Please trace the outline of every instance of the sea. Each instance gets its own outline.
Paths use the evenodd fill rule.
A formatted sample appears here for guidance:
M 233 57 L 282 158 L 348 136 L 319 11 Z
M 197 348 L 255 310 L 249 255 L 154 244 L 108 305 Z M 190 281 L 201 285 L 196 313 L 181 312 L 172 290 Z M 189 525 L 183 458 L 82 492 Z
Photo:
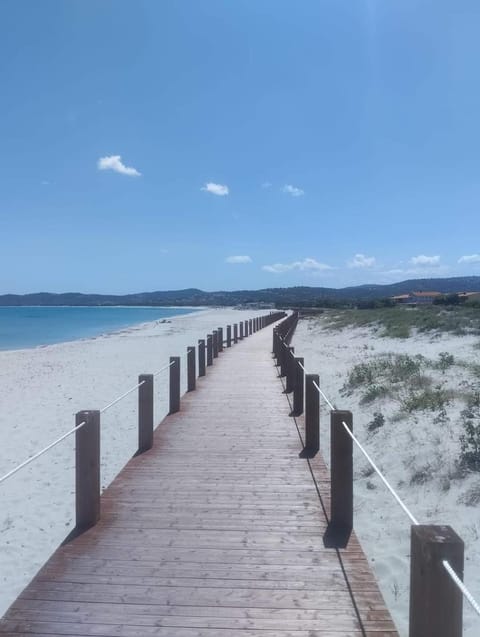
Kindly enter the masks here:
M 167 320 L 175 316 L 184 315 L 198 310 L 200 308 L 154 307 L 68 307 L 64 306 L 58 307 L 21 307 L 5 306 L 0 308 L 0 350 L 22 349 L 92 337 L 126 328 L 134 325 L 163 319 Z

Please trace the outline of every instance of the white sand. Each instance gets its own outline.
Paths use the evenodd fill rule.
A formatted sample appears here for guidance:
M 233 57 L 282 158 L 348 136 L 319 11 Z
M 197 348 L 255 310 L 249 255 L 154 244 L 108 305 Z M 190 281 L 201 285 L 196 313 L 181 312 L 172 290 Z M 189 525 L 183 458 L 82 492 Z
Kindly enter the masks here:
M 451 525 L 465 542 L 465 582 L 479 602 L 480 594 L 480 474 L 472 474 L 465 478 L 455 477 L 455 462 L 460 453 L 459 435 L 463 431 L 459 415 L 464 406 L 462 400 L 456 400 L 446 409 L 449 420 L 445 425 L 435 424 L 433 420 L 436 414 L 429 411 L 416 413 L 401 421 L 392 422 L 391 417 L 399 408 L 395 399 L 384 399 L 365 406 L 359 405 L 360 392 L 347 396 L 339 393 L 348 373 L 356 363 L 368 361 L 375 355 L 387 352 L 421 354 L 430 359 L 438 359 L 438 353 L 446 351 L 465 361 L 478 362 L 479 352 L 473 347 L 479 338 L 470 337 L 419 335 L 406 340 L 382 338 L 372 329 L 348 328 L 340 332 L 325 330 L 321 318 L 300 321 L 292 343 L 297 356 L 304 356 L 307 371 L 320 374 L 321 388 L 337 408 L 351 410 L 354 417 L 354 431 L 416 518 L 422 523 Z M 407 635 L 409 593 L 409 547 L 410 521 L 376 475 L 365 475 L 368 464 L 361 452 L 355 451 L 355 529 L 377 575 L 383 594 L 401 635 Z M 465 382 L 474 383 L 474 378 L 468 371 L 453 367 L 445 372 L 427 370 L 428 374 L 447 387 L 461 391 Z M 465 601 L 465 636 L 476 637 L 480 634 L 480 619 Z M 322 407 L 321 446 L 325 459 L 329 464 L 329 433 L 328 408 Z M 386 424 L 372 435 L 365 427 L 372 419 L 373 411 L 382 411 Z M 424 484 L 410 483 L 414 473 L 425 470 L 430 476 Z M 477 505 L 466 506 L 461 500 L 473 492 L 478 494 Z
M 87 409 L 100 409 L 137 383 L 139 374 L 155 372 L 167 363 L 171 355 L 182 355 L 182 394 L 186 387 L 185 370 L 186 347 L 192 345 L 214 329 L 265 313 L 265 311 L 239 311 L 231 309 L 210 309 L 172 318 L 170 323 L 153 322 L 96 338 L 24 350 L 0 351 L 0 391 L 2 396 L 0 418 L 0 477 L 74 426 L 74 413 Z M 74 523 L 74 436 L 70 436 L 56 447 L 0 485 L 1 510 L 0 517 L 0 616 L 70 531 Z M 133 393 L 102 415 L 102 485 L 107 486 L 137 449 L 137 392 Z M 167 371 L 155 380 L 155 423 L 160 422 L 167 410 Z

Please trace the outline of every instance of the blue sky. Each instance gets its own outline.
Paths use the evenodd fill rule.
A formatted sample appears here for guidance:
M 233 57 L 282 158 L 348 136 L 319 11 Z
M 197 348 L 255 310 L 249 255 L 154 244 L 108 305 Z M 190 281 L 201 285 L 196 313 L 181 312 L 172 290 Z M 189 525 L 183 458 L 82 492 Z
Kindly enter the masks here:
M 196 0 L 0 0 L 0 293 L 41 291 L 126 292 L 194 287 L 210 290 L 304 285 L 339 286 L 430 276 L 480 274 L 480 83 L 478 69 L 480 64 L 479 1 L 414 0 Z

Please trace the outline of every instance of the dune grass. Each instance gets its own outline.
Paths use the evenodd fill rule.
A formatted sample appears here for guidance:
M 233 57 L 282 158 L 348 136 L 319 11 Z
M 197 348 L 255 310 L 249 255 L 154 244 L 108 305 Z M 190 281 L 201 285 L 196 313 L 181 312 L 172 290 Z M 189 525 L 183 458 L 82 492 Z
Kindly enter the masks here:
M 352 326 L 358 327 L 373 326 L 378 328 L 380 336 L 396 338 L 409 338 L 415 331 L 422 332 L 447 332 L 457 335 L 480 334 L 480 308 L 461 306 L 454 306 L 450 307 L 430 305 L 423 307 L 400 307 L 402 306 L 361 310 L 357 309 L 336 310 L 324 314 L 327 328 L 337 330 Z

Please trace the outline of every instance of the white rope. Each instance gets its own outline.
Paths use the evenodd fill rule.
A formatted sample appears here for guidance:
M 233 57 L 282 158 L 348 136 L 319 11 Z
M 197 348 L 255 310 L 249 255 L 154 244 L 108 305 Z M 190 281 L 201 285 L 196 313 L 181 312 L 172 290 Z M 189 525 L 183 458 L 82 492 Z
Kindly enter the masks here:
M 29 458 L 17 466 L 6 474 L 0 478 L 0 484 L 7 480 L 10 477 L 42 455 L 61 442 L 66 438 L 77 431 L 87 423 L 84 421 L 69 431 L 34 455 Z
M 87 423 L 83 422 L 78 425 L 64 434 L 59 438 L 29 458 L 18 465 L 13 469 L 0 478 L 0 484 L 1 484 L 20 470 L 51 449 L 61 442 L 66 438 L 77 431 Z M 147 381 L 143 380 L 108 404 L 100 410 L 100 414 L 102 414 L 145 383 Z M 154 377 L 172 365 L 177 361 L 173 361 L 157 371 L 154 375 Z
M 358 440 L 350 430 L 346 423 L 342 420 L 342 425 L 343 425 L 348 434 L 357 445 L 363 454 L 367 459 L 373 468 L 379 476 L 387 488 L 410 519 L 414 525 L 418 525 L 420 523 L 418 521 L 409 510 L 392 487 L 366 451 Z
M 418 521 L 403 502 L 399 496 L 379 469 L 370 456 L 344 421 L 342 421 L 342 424 L 348 434 L 355 443 L 383 482 L 389 491 L 414 525 L 419 525 Z M 465 597 L 476 613 L 480 616 L 480 606 L 468 589 L 458 576 L 447 560 L 441 562 L 451 578 Z M 317 383 L 314 382 L 313 384 L 332 410 L 336 410 Z M 307 373 L 305 368 L 299 361 L 298 364 L 305 373 Z
M 387 488 L 410 519 L 414 525 L 418 525 L 419 523 L 403 502 L 390 484 L 358 440 L 343 420 L 342 424 L 349 435 L 359 448 L 383 482 Z M 315 381 L 313 384 L 330 408 L 331 410 L 335 411 L 335 408 L 331 402 Z M 298 363 L 304 372 L 306 373 L 305 367 L 300 363 Z
M 330 408 L 331 410 L 335 410 L 335 408 L 324 393 L 316 382 L 313 382 L 313 384 Z
M 358 440 L 343 420 L 342 424 L 349 435 L 356 444 L 367 459 L 375 471 L 379 476 L 387 488 L 410 519 L 414 525 L 418 525 L 419 523 L 403 502 L 377 466 Z M 313 382 L 313 384 L 330 408 L 330 409 L 335 411 L 335 408 L 316 382 Z M 305 373 L 306 371 L 303 365 L 300 362 L 299 364 Z
M 104 413 L 107 410 L 131 393 L 141 386 L 147 381 L 143 380 L 120 396 L 107 405 L 100 410 L 100 414 Z
M 153 374 L 154 378 L 155 377 L 176 363 L 176 361 L 173 361 L 163 367 Z
M 465 586 L 447 560 L 443 560 L 442 563 L 444 567 L 450 576 L 477 614 L 480 616 L 480 606 L 473 597 L 469 590 Z

